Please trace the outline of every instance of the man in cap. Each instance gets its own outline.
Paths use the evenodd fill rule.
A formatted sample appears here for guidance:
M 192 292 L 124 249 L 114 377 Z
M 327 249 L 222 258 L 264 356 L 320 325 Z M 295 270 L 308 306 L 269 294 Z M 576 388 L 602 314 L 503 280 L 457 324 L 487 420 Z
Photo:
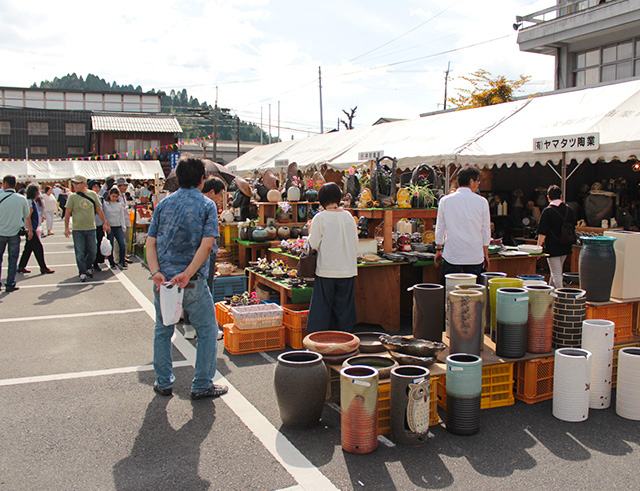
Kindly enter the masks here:
M 71 235 L 70 221 L 73 216 L 73 238 L 76 260 L 81 282 L 86 282 L 87 276 L 93 277 L 93 265 L 97 252 L 96 229 L 96 213 L 103 224 L 103 229 L 107 234 L 110 230 L 110 226 L 103 212 L 100 200 L 94 191 L 88 190 L 86 177 L 78 175 L 71 179 L 75 190 L 69 197 L 66 204 L 65 219 L 65 235 L 68 239 Z

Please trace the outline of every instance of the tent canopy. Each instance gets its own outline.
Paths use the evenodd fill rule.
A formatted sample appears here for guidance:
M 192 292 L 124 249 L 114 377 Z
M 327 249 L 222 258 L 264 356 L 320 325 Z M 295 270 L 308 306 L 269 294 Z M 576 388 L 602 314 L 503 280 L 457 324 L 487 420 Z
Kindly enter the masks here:
M 0 175 L 13 174 L 21 180 L 33 180 L 48 181 L 69 179 L 76 175 L 82 175 L 90 179 L 104 179 L 109 176 L 125 176 L 132 179 L 154 179 L 156 175 L 164 179 L 164 173 L 158 160 L 112 160 L 92 161 L 70 160 L 8 160 L 0 162 Z

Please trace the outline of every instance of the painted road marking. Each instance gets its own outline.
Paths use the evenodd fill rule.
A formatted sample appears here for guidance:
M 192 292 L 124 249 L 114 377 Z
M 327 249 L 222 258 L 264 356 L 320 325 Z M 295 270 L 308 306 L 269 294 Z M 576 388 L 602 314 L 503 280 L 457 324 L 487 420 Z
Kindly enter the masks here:
M 47 288 L 58 287 L 81 286 L 88 286 L 93 285 L 104 284 L 121 283 L 117 280 L 106 280 L 102 281 L 98 281 L 76 282 L 65 283 L 30 285 L 25 285 L 21 283 L 19 285 L 20 289 L 33 288 Z
M 35 321 L 54 319 L 70 318 L 74 318 L 90 316 L 94 316 L 115 315 L 135 313 L 145 311 L 141 308 L 134 308 L 134 309 L 88 312 L 83 313 L 61 314 L 42 316 L 11 318 L 6 318 L 0 319 L 0 323 Z

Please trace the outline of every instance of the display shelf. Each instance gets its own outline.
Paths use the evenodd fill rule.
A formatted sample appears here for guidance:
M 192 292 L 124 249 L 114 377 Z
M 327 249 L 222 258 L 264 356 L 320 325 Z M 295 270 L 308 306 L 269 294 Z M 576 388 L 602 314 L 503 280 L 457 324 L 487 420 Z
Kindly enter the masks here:
M 268 219 L 275 219 L 277 214 L 277 208 L 279 203 L 265 202 L 258 202 L 256 204 L 258 208 L 258 216 L 257 223 L 260 225 L 266 225 Z M 298 219 L 298 206 L 305 205 L 303 206 L 320 207 L 320 202 L 299 201 L 295 202 L 287 201 L 291 206 L 291 210 L 290 212 L 293 218 L 290 222 L 293 222 Z M 289 222 L 280 222 L 276 221 L 278 223 L 285 224 Z M 294 222 L 297 223 L 307 223 L 305 222 Z

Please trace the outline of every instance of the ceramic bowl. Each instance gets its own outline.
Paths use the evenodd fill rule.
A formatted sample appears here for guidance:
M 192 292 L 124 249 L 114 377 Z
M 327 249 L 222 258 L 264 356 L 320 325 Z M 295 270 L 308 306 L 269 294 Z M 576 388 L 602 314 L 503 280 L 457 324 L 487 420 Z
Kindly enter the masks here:
M 348 359 L 356 356 L 360 353 L 357 349 L 350 353 L 343 354 L 337 355 L 323 355 L 323 359 L 325 363 L 332 365 L 340 365 Z
M 380 336 L 385 334 L 382 332 L 360 332 L 358 333 L 353 333 L 360 339 L 360 352 L 365 353 L 375 353 L 387 351 L 380 341 Z
M 319 331 L 307 335 L 303 340 L 303 345 L 308 349 L 325 355 L 334 356 L 347 354 L 356 351 L 359 346 L 359 339 L 352 334 L 341 331 Z
M 435 357 L 421 357 L 404 354 L 393 351 L 390 351 L 391 356 L 395 360 L 401 365 L 415 365 L 425 367 L 429 367 L 436 361 Z
M 359 365 L 374 368 L 378 370 L 380 379 L 390 378 L 391 370 L 399 365 L 398 362 L 391 358 L 385 356 L 367 355 L 359 355 L 351 357 L 344 361 L 343 367 Z
M 391 336 L 385 334 L 379 338 L 384 347 L 388 350 L 417 357 L 435 357 L 440 351 L 444 350 L 446 346 L 442 343 L 428 340 L 419 339 L 415 339 L 411 337 L 399 336 Z

